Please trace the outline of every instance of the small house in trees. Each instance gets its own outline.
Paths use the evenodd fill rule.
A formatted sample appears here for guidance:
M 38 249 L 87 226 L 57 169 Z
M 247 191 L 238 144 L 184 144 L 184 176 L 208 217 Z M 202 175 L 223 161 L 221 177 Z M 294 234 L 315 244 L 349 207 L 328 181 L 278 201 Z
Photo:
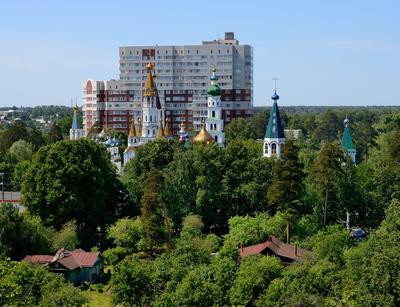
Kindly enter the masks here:
M 104 268 L 104 257 L 98 252 L 86 252 L 80 248 L 73 251 L 69 251 L 61 247 L 54 256 L 50 255 L 28 255 L 23 259 L 29 263 L 42 265 L 48 268 L 52 272 L 64 275 L 72 283 L 86 282 L 91 282 L 95 281 L 102 276 Z
M 245 247 L 241 246 L 240 249 L 240 256 L 243 257 L 251 255 L 256 255 L 261 254 L 266 255 L 279 257 L 283 263 L 291 263 L 291 262 L 303 259 L 305 252 L 306 251 L 300 248 L 299 249 L 296 245 L 292 245 L 284 243 L 274 236 L 270 236 L 266 242 L 255 245 Z

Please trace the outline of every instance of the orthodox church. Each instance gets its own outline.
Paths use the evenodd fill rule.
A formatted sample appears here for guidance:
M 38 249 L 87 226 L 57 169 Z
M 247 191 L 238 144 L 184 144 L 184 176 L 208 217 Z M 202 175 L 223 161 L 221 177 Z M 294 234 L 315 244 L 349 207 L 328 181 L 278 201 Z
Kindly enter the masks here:
M 135 120 L 133 117 L 128 137 L 128 145 L 124 153 L 124 164 L 133 158 L 138 147 L 143 145 L 158 138 L 172 138 L 172 131 L 169 118 L 165 116 L 158 98 L 157 90 L 153 75 L 153 66 L 150 62 L 147 66 L 147 72 L 142 103 L 142 116 L 137 119 L 138 125 L 136 130 Z M 210 78 L 211 82 L 207 92 L 208 96 L 208 105 L 207 118 L 198 134 L 194 137 L 193 142 L 196 144 L 209 144 L 215 142 L 224 147 L 225 139 L 224 126 L 222 116 L 221 90 L 218 84 L 219 77 L 216 74 L 215 67 Z M 181 124 L 179 135 L 180 135 L 179 141 L 183 143 L 189 140 L 189 136 L 185 128 L 184 124 Z M 165 126 L 163 124 L 165 118 Z
M 266 130 L 264 138 L 263 147 L 263 157 L 269 157 L 276 156 L 279 158 L 285 142 L 285 134 L 282 125 L 278 106 L 277 102 L 280 98 L 278 94 L 277 94 L 275 89 L 275 93 L 272 96 L 273 104 L 269 119 Z
M 169 118 L 165 118 L 166 117 L 162 109 L 158 94 L 157 89 L 152 72 L 154 68 L 150 62 L 147 66 L 147 72 L 142 101 L 142 115 L 137 119 L 138 123 L 138 128 L 136 131 L 135 120 L 133 116 L 130 129 L 128 136 L 128 145 L 124 153 L 124 164 L 133 158 L 138 147 L 143 145 L 150 141 L 153 141 L 158 138 L 168 138 L 172 137 L 172 132 Z M 164 118 L 165 120 L 165 127 L 163 124 Z
M 346 117 L 343 123 L 344 123 L 344 130 L 341 142 L 341 146 L 348 154 L 351 158 L 354 164 L 356 161 L 356 149 L 353 143 L 349 128 L 350 120 Z

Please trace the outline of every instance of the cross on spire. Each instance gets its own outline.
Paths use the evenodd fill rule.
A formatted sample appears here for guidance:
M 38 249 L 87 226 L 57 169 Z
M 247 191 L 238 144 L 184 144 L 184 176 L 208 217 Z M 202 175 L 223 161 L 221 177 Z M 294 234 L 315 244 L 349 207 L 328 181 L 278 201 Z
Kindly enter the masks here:
M 276 77 L 272 79 L 274 82 L 274 89 L 276 93 L 276 88 L 277 82 L 279 79 Z

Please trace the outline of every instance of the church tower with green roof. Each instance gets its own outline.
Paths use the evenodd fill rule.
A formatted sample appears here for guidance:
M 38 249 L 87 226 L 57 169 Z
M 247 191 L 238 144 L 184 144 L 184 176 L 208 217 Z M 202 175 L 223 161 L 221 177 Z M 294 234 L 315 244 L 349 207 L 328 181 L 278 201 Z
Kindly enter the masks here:
M 275 89 L 275 92 L 271 98 L 274 101 L 273 104 L 269 119 L 264 138 L 263 155 L 265 157 L 270 157 L 275 156 L 280 157 L 281 152 L 285 142 L 285 136 L 281 121 L 279 110 L 277 102 L 280 98 L 278 94 L 277 94 Z
M 354 164 L 356 160 L 356 149 L 353 143 L 349 128 L 350 120 L 346 117 L 344 121 L 344 131 L 343 136 L 341 142 L 341 146 L 344 150 L 348 151 L 347 152 L 350 156 Z
M 223 146 L 225 143 L 224 122 L 222 118 L 221 90 L 218 84 L 219 77 L 217 76 L 215 67 L 212 70 L 212 74 L 210 78 L 210 85 L 207 92 L 208 96 L 207 103 L 207 111 L 206 128 L 207 132 L 211 135 L 215 142 Z

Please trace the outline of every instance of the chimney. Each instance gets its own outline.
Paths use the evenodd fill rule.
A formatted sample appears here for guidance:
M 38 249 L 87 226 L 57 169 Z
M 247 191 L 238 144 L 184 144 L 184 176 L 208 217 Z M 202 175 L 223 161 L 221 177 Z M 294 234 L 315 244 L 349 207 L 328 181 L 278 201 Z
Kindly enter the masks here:
M 294 248 L 294 255 L 295 257 L 298 256 L 297 250 L 297 246 L 295 243 Z
M 234 40 L 234 32 L 225 32 L 225 40 Z

